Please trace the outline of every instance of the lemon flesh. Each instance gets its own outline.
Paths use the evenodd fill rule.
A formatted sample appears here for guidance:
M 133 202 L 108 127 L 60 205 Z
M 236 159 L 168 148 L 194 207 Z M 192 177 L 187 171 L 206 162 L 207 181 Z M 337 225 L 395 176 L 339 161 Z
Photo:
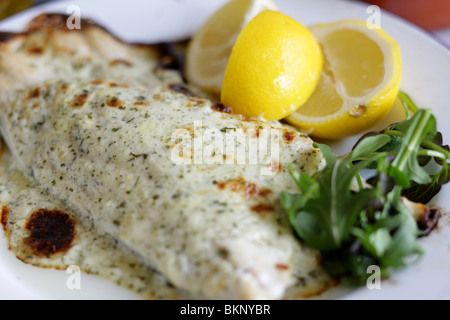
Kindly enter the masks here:
M 232 50 L 225 73 L 221 94 L 221 101 L 226 105 L 232 108 L 233 112 L 249 117 L 259 117 L 269 120 L 279 120 L 289 115 L 302 105 L 312 94 L 319 80 L 323 62 L 321 50 L 319 45 L 310 31 L 295 20 L 279 12 L 267 10 L 260 13 L 247 24 L 241 32 Z
M 393 106 L 399 89 L 401 77 L 401 61 L 399 45 L 380 29 L 369 29 L 365 22 L 349 20 L 345 20 L 330 24 L 324 24 L 311 27 L 311 30 L 321 44 L 324 56 L 324 65 L 319 82 L 314 92 L 305 104 L 294 113 L 287 117 L 287 121 L 308 132 L 313 136 L 326 139 L 336 139 L 360 133 L 375 125 L 385 118 Z

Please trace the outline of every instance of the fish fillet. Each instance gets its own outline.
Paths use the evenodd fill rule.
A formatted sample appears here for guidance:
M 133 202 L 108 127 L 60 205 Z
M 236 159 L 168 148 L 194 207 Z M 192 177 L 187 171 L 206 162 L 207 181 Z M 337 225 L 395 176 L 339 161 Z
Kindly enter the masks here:
M 8 239 L 9 249 L 21 260 L 27 263 L 44 268 L 66 269 L 71 268 L 73 272 L 78 268 L 90 274 L 98 275 L 134 292 L 146 299 L 171 300 L 186 299 L 163 276 L 148 266 L 135 254 L 106 234 L 99 234 L 92 224 L 83 224 L 75 213 L 62 201 L 42 190 L 34 183 L 30 181 L 19 171 L 15 169 L 10 151 L 6 149 L 0 156 L 0 186 L 1 220 L 4 233 Z M 73 223 L 74 231 L 74 236 L 64 248 L 61 243 L 66 241 L 68 236 L 57 229 L 54 223 L 45 225 L 46 232 L 32 237 L 27 227 L 35 214 L 43 210 L 47 212 L 57 212 L 66 217 Z M 80 287 L 85 280 L 80 275 Z M 52 218 L 41 215 L 46 221 Z
M 80 31 L 69 31 L 58 25 L 58 16 L 40 16 L 23 35 L 13 36 L 0 45 L 0 128 L 18 169 L 43 190 L 66 203 L 80 219 L 95 226 L 98 232 L 114 238 L 165 277 L 189 298 L 230 299 L 277 299 L 286 297 L 286 292 L 294 292 L 294 296 L 308 296 L 322 291 L 333 282 L 320 266 L 318 252 L 303 245 L 296 238 L 279 204 L 278 195 L 281 191 L 296 191 L 296 187 L 289 175 L 287 165 L 292 162 L 301 172 L 312 174 L 323 167 L 324 159 L 308 136 L 280 124 L 248 119 L 232 114 L 226 106 L 201 97 L 181 84 L 181 79 L 172 73 L 158 70 L 155 58 L 141 53 L 94 25 L 88 25 Z M 275 153 L 263 152 L 256 148 L 268 132 L 270 145 L 278 146 Z

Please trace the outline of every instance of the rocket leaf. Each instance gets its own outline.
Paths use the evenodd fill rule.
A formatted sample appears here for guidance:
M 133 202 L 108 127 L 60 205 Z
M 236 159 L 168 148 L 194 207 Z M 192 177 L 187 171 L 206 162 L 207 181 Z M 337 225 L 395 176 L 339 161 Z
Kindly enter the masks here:
M 413 201 L 420 201 L 426 203 L 439 191 L 442 185 L 450 181 L 449 148 L 442 145 L 442 136 L 437 130 L 436 120 L 430 109 L 419 109 L 406 94 L 402 93 L 398 96 L 403 100 L 408 116 L 407 120 L 390 126 L 381 132 L 372 132 L 361 137 L 351 152 L 341 156 L 336 156 L 328 145 L 315 144 L 321 151 L 327 163 L 325 168 L 311 176 L 298 172 L 293 166 L 289 166 L 289 172 L 299 188 L 299 193 L 282 192 L 280 198 L 281 204 L 293 228 L 301 240 L 308 245 L 322 252 L 323 265 L 332 275 L 345 276 L 354 283 L 362 284 L 368 275 L 364 270 L 372 264 L 378 265 L 386 277 L 396 268 L 405 266 L 410 256 L 420 256 L 422 252 L 418 239 L 420 233 L 415 220 L 400 199 L 406 195 Z M 375 169 L 375 173 L 368 181 L 372 186 L 362 185 L 361 172 L 366 169 Z M 431 175 L 424 166 L 432 160 L 441 169 Z

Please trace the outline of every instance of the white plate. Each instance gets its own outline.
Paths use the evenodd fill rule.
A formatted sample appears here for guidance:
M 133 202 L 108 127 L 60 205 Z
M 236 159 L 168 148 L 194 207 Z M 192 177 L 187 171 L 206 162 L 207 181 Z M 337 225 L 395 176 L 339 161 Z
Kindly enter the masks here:
M 82 18 L 91 18 L 104 26 L 118 36 L 130 42 L 145 42 L 168 41 L 189 37 L 205 20 L 210 14 L 225 2 L 225 0 L 151 0 L 146 1 L 134 0 L 120 1 L 102 0 L 54 2 L 34 8 L 0 22 L 0 31 L 20 31 L 27 22 L 38 14 L 45 12 L 67 13 L 68 6 L 75 5 L 80 7 Z M 450 51 L 430 37 L 427 33 L 408 23 L 383 11 L 381 15 L 381 27 L 401 45 L 403 64 L 403 73 L 401 89 L 409 93 L 419 106 L 432 108 L 438 119 L 438 128 L 443 133 L 445 142 L 450 142 L 450 129 L 447 123 L 450 118 Z M 7 249 L 7 242 L 0 229 L 0 299 L 140 299 L 136 295 L 105 280 L 89 275 L 82 274 L 80 290 L 69 290 L 65 284 L 70 275 L 63 271 L 41 269 L 22 263 Z M 447 224 L 422 242 L 427 252 L 421 262 L 398 272 L 388 280 L 382 282 L 380 290 L 370 290 L 366 287 L 351 291 L 338 288 L 325 293 L 322 298 L 363 299 L 450 299 L 450 226 L 447 220 Z M 367 20 L 372 12 L 367 13 L 367 5 L 349 1 L 327 0 L 314 1 L 304 0 L 276 0 L 281 11 L 296 19 L 306 26 L 321 22 L 330 22 L 342 19 L 354 19 Z M 450 210 L 450 186 L 446 185 L 432 203 Z M 337 153 L 347 152 L 358 137 L 353 137 L 332 145 Z

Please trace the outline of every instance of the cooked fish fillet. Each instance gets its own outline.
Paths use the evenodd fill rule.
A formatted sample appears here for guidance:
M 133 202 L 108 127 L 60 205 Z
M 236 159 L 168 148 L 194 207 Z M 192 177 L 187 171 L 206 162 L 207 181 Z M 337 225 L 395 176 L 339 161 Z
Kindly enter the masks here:
M 101 276 L 137 293 L 147 299 L 168 299 L 172 300 L 185 298 L 163 276 L 144 264 L 138 256 L 123 246 L 113 238 L 105 234 L 99 234 L 93 225 L 83 224 L 78 217 L 65 203 L 42 190 L 34 183 L 30 181 L 19 171 L 14 168 L 13 159 L 8 149 L 0 154 L 0 188 L 1 220 L 3 230 L 9 241 L 9 247 L 19 259 L 27 263 L 41 267 L 48 268 L 64 269 L 77 267 L 88 273 Z M 85 280 L 80 275 L 80 286 Z
M 324 166 L 323 157 L 307 136 L 280 124 L 244 119 L 231 113 L 225 106 L 197 96 L 179 84 L 168 84 L 166 77 L 154 74 L 155 60 L 133 61 L 135 73 L 121 65 L 120 70 L 103 66 L 103 62 L 125 58 L 110 52 L 127 52 L 133 49 L 94 26 L 72 33 L 52 27 L 36 28 L 25 35 L 13 38 L 0 47 L 0 60 L 20 58 L 38 67 L 18 74 L 4 63 L 0 64 L 1 103 L 0 128 L 19 169 L 43 190 L 66 203 L 81 220 L 94 225 L 98 232 L 114 238 L 163 275 L 189 298 L 234 299 L 275 299 L 284 297 L 288 290 L 305 297 L 323 290 L 333 282 L 320 266 L 318 252 L 302 245 L 295 237 L 285 216 L 280 209 L 278 193 L 297 189 L 285 168 L 292 162 L 301 172 L 312 173 Z M 61 39 L 58 45 L 89 39 L 100 49 L 82 52 L 86 63 L 81 72 L 60 70 L 74 59 L 64 50 L 56 50 L 53 37 Z M 254 146 L 261 141 L 261 134 L 271 132 L 271 142 L 278 146 L 280 152 L 265 153 L 253 163 Z M 30 43 L 44 48 L 46 57 L 32 57 L 26 50 Z M 233 151 L 223 147 L 221 136 L 226 131 L 232 138 Z M 113 51 L 105 49 L 111 41 L 115 43 Z M 90 31 L 103 36 L 89 38 Z M 151 69 L 147 75 L 141 72 L 145 68 Z M 246 162 L 238 158 L 246 154 Z
M 6 33 L 0 33 L 1 46 L 0 59 L 0 70 L 5 73 L 0 79 L 0 86 L 3 91 L 27 88 L 41 84 L 44 80 L 53 79 L 68 79 L 78 78 L 101 79 L 108 78 L 109 81 L 142 86 L 149 88 L 162 83 L 169 83 L 180 82 L 181 78 L 176 71 L 169 71 L 160 67 L 159 53 L 155 46 L 141 45 L 126 45 L 106 31 L 89 20 L 82 20 L 81 30 L 69 30 L 65 28 L 66 16 L 53 14 L 43 14 L 31 21 L 26 29 L 22 34 Z

